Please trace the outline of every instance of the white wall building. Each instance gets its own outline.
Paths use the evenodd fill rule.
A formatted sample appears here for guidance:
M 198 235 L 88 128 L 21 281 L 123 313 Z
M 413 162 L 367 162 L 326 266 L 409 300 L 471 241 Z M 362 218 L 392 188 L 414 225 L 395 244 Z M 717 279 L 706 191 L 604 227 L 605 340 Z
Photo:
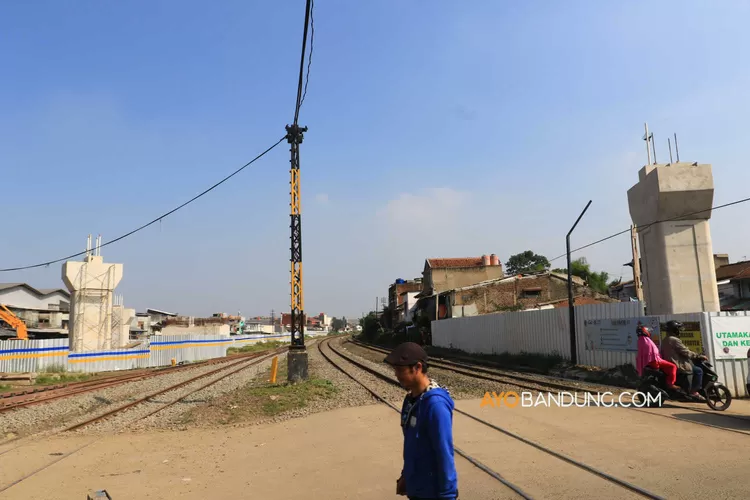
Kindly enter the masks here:
M 0 285 L 0 303 L 4 304 L 8 307 L 12 309 L 55 310 L 69 310 L 70 296 L 68 291 L 61 288 L 51 289 L 37 289 L 25 283 L 6 283 Z

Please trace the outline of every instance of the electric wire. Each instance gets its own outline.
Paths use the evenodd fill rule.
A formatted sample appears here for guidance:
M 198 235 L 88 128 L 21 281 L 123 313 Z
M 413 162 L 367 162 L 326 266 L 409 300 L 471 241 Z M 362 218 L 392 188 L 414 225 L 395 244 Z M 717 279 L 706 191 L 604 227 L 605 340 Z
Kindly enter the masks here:
M 689 213 L 666 219 L 654 221 L 645 225 L 636 227 L 637 230 L 644 230 L 656 224 L 683 219 L 687 217 L 736 205 L 750 201 L 750 197 L 742 199 L 712 207 L 712 208 Z M 618 232 L 578 248 L 571 250 L 571 254 L 601 243 L 616 237 L 630 232 L 630 227 L 628 229 Z M 566 257 L 567 252 L 549 260 L 552 262 L 561 258 Z
M 310 17 L 310 28 L 311 32 L 310 37 L 310 49 L 308 57 L 307 68 L 305 79 L 304 89 L 302 95 L 300 102 L 300 108 L 304 102 L 307 92 L 310 74 L 310 70 L 313 53 L 313 46 L 315 33 L 314 22 L 314 0 L 311 0 Z
M 107 246 L 122 240 L 158 222 L 200 198 L 230 179 L 264 156 L 287 138 L 284 136 L 271 146 L 242 166 L 213 185 L 184 203 L 146 223 L 137 228 L 114 239 L 101 244 L 99 248 Z M 31 265 L 7 268 L 0 269 L 0 272 L 18 271 L 42 267 L 61 262 L 86 254 L 89 250 L 85 250 L 80 252 L 57 259 L 37 264 Z
M 313 0 L 307 0 L 302 45 L 296 103 L 295 108 L 294 125 L 298 125 L 299 112 L 307 93 L 313 49 L 314 33 Z M 262 157 L 288 138 L 287 134 L 275 143 L 250 161 L 207 189 L 184 203 L 135 229 L 112 240 L 102 243 L 99 248 L 104 247 L 122 240 L 158 222 L 200 198 L 236 175 Z M 90 250 L 85 250 L 61 258 L 31 265 L 5 268 L 0 269 L 0 272 L 7 272 L 24 270 L 42 267 L 61 262 L 86 254 Z M 310 51 L 305 74 L 305 58 L 308 35 L 308 26 L 310 30 Z
M 303 88 L 303 84 L 305 72 L 305 67 L 304 67 L 308 33 L 308 29 L 310 25 L 310 21 L 312 6 L 312 0 L 307 0 L 306 5 L 305 17 L 303 33 L 302 45 L 297 93 L 293 126 L 298 126 L 299 114 L 302 102 Z

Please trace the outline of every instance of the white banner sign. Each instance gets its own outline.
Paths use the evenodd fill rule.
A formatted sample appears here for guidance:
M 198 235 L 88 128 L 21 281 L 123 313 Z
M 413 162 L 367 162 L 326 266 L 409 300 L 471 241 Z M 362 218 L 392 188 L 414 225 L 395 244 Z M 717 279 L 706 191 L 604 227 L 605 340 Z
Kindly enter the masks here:
M 585 350 L 596 350 L 637 351 L 637 334 L 636 330 L 639 323 L 649 328 L 654 336 L 658 338 L 659 326 L 659 319 L 655 316 L 648 316 L 644 317 L 616 319 L 603 319 L 585 320 L 584 324 L 585 336 Z
M 714 352 L 716 359 L 742 359 L 747 358 L 750 351 L 750 316 L 722 316 L 710 318 L 713 334 Z

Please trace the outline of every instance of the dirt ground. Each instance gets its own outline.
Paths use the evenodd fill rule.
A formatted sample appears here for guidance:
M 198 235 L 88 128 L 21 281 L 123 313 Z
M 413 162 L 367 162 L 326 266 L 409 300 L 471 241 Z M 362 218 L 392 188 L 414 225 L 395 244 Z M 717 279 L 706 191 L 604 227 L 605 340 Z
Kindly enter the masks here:
M 83 499 L 89 489 L 106 489 L 114 500 L 179 498 L 374 499 L 395 498 L 395 482 L 401 467 L 401 434 L 396 413 L 382 405 L 371 405 L 312 414 L 303 419 L 254 426 L 111 435 L 101 437 L 69 436 L 0 447 L 0 490 L 27 476 L 31 476 L 0 493 L 0 499 Z M 621 408 L 481 408 L 479 399 L 459 401 L 457 407 L 565 454 L 667 498 L 745 498 L 750 486 L 745 470 L 750 436 L 705 427 Z M 458 413 L 454 415 L 455 446 L 473 455 L 535 498 L 635 498 L 635 494 L 503 435 Z M 512 492 L 457 455 L 461 499 L 491 499 L 518 498 Z M 750 410 L 748 401 L 735 401 L 732 408 Z M 729 425 L 725 418 L 713 417 L 714 423 Z M 733 426 L 746 425 L 738 420 Z

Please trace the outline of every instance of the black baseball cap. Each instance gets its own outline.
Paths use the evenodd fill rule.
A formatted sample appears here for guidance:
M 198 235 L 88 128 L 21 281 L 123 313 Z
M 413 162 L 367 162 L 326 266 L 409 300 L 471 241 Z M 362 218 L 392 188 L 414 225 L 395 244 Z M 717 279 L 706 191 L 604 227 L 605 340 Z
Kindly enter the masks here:
M 419 362 L 426 362 L 428 358 L 427 354 L 421 346 L 413 342 L 407 342 L 399 345 L 384 359 L 384 362 L 394 366 L 411 366 Z

